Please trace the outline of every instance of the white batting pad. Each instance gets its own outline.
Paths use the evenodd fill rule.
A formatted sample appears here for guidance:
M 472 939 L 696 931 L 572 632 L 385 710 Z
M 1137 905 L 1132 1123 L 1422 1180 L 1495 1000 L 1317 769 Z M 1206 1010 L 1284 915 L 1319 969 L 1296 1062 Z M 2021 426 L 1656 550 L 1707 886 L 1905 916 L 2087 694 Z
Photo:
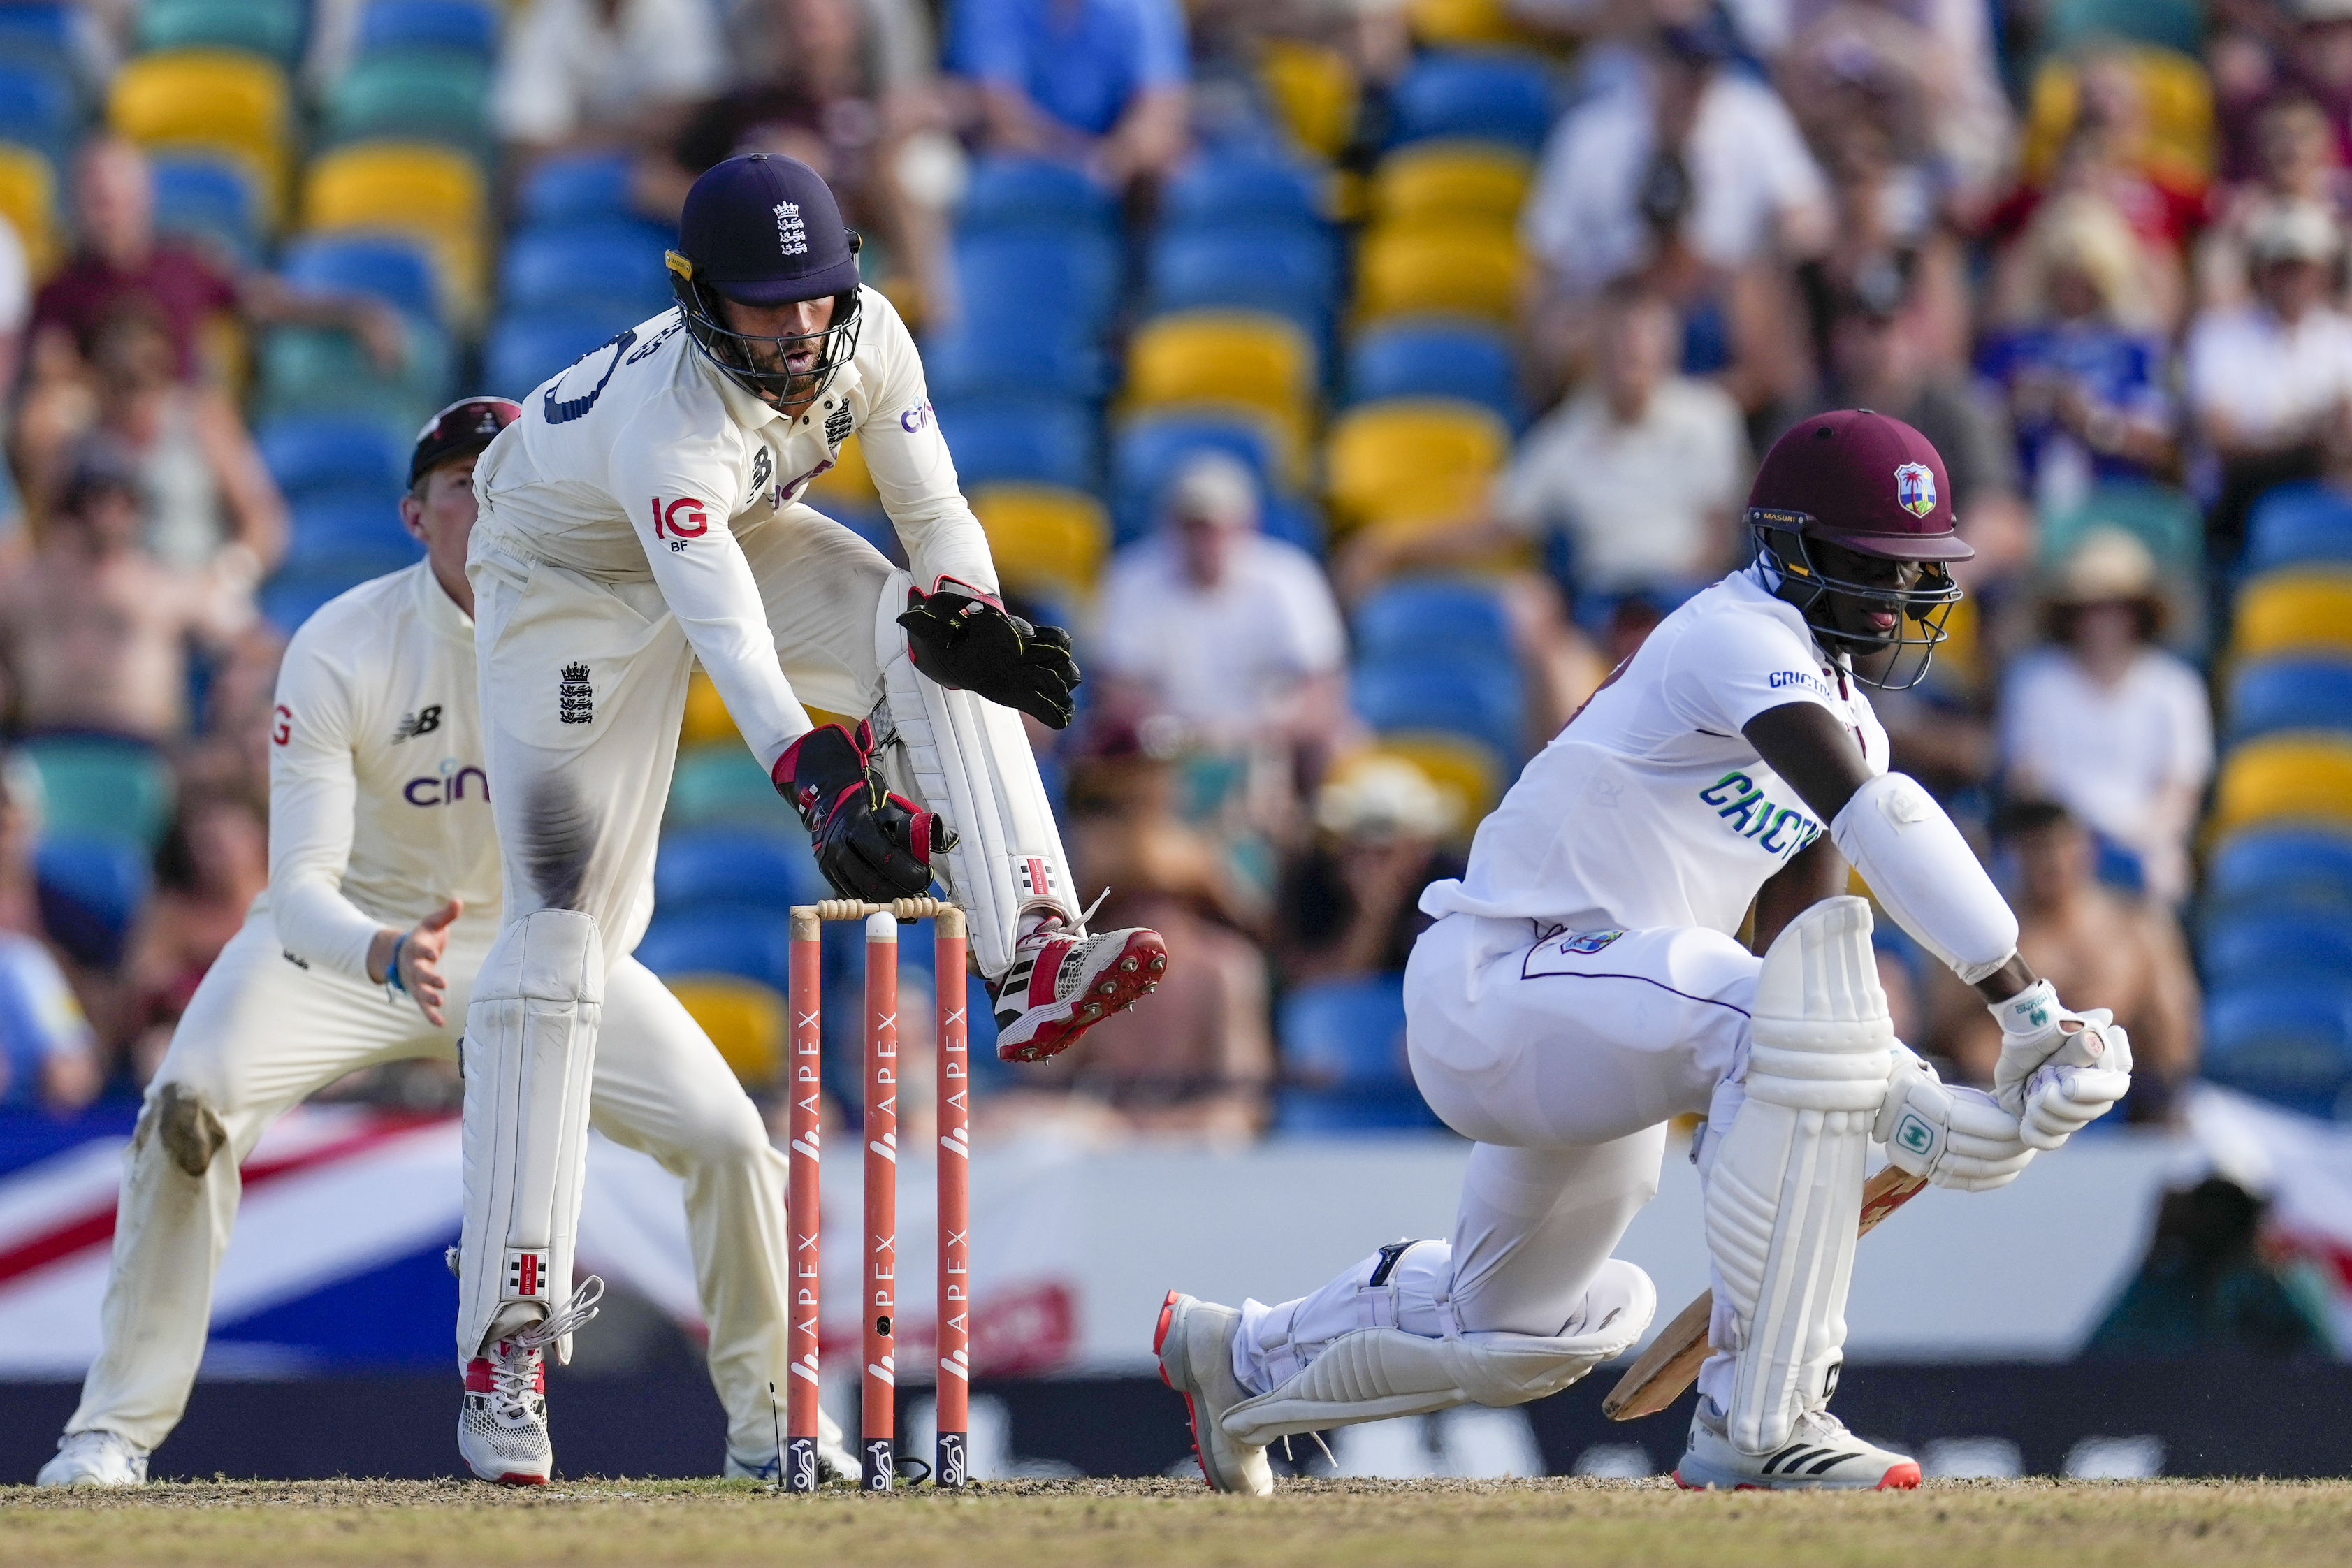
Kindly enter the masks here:
M 1077 927 L 1080 908 L 1055 820 L 1019 713 L 963 690 L 947 690 L 914 668 L 898 615 L 904 613 L 912 578 L 898 570 L 884 584 L 876 620 L 877 654 L 886 684 L 885 711 L 875 716 L 877 735 L 903 765 L 911 794 L 957 832 L 958 847 L 934 858 L 935 873 L 967 916 L 971 953 L 982 975 L 1000 978 L 1013 964 L 1020 915 L 1028 909 L 1053 908 Z
M 535 1305 L 544 1318 L 571 1299 L 576 1223 L 584 1176 L 591 1082 L 604 995 L 604 959 L 594 920 L 578 911 L 542 909 L 504 928 L 482 964 L 467 1015 L 463 1051 L 465 1094 L 462 1130 L 464 1202 L 459 1261 L 458 1352 L 462 1362 L 477 1355 L 501 1317 L 510 1304 Z M 556 1342 L 558 1359 L 569 1363 L 570 1336 Z
M 1226 1411 L 1222 1426 L 1238 1443 L 1261 1446 L 1281 1436 L 1475 1404 L 1497 1407 L 1519 1405 L 1554 1394 L 1636 1343 L 1655 1314 L 1655 1291 L 1646 1273 L 1630 1263 L 1612 1258 L 1601 1265 L 1577 1315 L 1558 1337 L 1482 1331 L 1433 1337 L 1391 1327 L 1355 1328 L 1319 1348 L 1307 1366 L 1276 1387 Z
M 1706 1229 L 1717 1282 L 1712 1343 L 1737 1357 L 1727 1428 L 1733 1446 L 1754 1454 L 1785 1446 L 1799 1414 L 1827 1400 L 1842 1354 L 1846 1301 L 1872 1125 L 1885 1095 L 1894 1038 L 1870 944 L 1871 919 L 1866 900 L 1843 896 L 1817 903 L 1793 921 L 1769 949 L 1758 977 L 1744 1100 L 1704 1168 Z

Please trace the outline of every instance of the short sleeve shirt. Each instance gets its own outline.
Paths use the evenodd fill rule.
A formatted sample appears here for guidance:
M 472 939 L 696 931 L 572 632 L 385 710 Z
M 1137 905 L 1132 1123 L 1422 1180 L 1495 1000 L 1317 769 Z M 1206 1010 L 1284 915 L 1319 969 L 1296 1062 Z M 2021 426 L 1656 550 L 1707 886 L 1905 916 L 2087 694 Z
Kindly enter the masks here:
M 1842 660 L 1824 652 L 1798 612 L 1769 592 L 1753 566 L 1717 582 L 1671 614 L 1524 771 L 1496 812 L 1478 826 L 1465 876 L 1427 889 L 1420 906 L 1433 916 L 1454 912 L 1560 922 L 1579 930 L 1697 926 L 1734 933 L 1762 883 L 1827 829 L 1789 784 L 1763 762 L 1742 731 L 1759 713 L 1797 701 L 1820 705 L 1853 736 L 1873 774 L 1887 768 L 1887 736 Z
M 124 310 L 146 310 L 157 317 L 172 341 L 183 379 L 194 379 L 199 366 L 200 331 L 207 316 L 235 309 L 239 301 L 236 281 L 193 250 L 167 243 L 160 246 L 139 268 L 120 270 L 87 253 L 72 258 L 39 292 L 33 310 L 33 328 L 58 327 L 84 343 L 109 317 Z
M 1100 136 L 1113 128 L 1136 96 L 1148 89 L 1181 86 L 1189 77 L 1184 16 L 1173 0 L 965 0 L 956 7 L 953 63 L 960 71 L 986 84 L 1018 89 L 1048 115 L 1081 132 Z
M 1091 656 L 1108 672 L 1150 687 L 1169 710 L 1202 728 L 1222 729 L 1247 723 L 1275 703 L 1297 679 L 1334 672 L 1346 659 L 1345 633 L 1329 587 L 1312 557 L 1285 542 L 1253 536 L 1236 542 L 1227 578 L 1215 588 L 1201 588 L 1185 576 L 1177 550 L 1163 537 L 1132 545 L 1112 563 Z
M 5 1052 L 6 1066 L 5 1083 L 0 1083 L 0 1103 L 29 1103 L 37 1100 L 42 1068 L 50 1058 L 89 1047 L 93 1031 L 56 963 L 38 942 L 19 933 L 0 933 L 0 1050 Z

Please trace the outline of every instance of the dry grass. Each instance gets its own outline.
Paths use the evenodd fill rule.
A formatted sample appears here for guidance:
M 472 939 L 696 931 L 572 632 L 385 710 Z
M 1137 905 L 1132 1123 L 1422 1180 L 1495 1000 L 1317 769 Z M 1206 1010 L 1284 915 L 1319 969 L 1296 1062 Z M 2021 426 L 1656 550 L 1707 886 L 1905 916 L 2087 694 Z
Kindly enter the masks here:
M 1293 1481 L 1270 1501 L 1211 1497 L 1195 1485 L 1165 1480 L 990 1483 L 957 1498 L 915 1489 L 879 1499 L 839 1489 L 812 1499 L 781 1498 L 747 1482 L 575 1481 L 536 1491 L 505 1491 L 458 1481 L 228 1482 L 158 1486 L 130 1493 L 0 1489 L 0 1561 L 9 1564 L 322 1563 L 797 1564 L 814 1568 L 1082 1568 L 1090 1564 L 1331 1564 L 1335 1568 L 1429 1563 L 1461 1568 L 1526 1564 L 1830 1568 L 1882 1563 L 1908 1568 L 2160 1568 L 2168 1564 L 2340 1565 L 2352 1547 L 2352 1485 L 2332 1482 L 1938 1482 L 1913 1494 L 1681 1494 L 1665 1483 L 1556 1479 L 1496 1482 Z

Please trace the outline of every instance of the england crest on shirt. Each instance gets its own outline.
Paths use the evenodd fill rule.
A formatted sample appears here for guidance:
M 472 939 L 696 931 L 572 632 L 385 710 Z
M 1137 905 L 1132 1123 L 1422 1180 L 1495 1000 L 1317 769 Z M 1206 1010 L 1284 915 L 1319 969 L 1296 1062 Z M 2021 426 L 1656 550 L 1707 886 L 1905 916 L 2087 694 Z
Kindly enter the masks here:
M 1935 510 L 1938 501 L 1934 474 L 1927 466 L 1916 463 L 1906 463 L 1895 470 L 1898 504 L 1916 516 L 1924 518 Z

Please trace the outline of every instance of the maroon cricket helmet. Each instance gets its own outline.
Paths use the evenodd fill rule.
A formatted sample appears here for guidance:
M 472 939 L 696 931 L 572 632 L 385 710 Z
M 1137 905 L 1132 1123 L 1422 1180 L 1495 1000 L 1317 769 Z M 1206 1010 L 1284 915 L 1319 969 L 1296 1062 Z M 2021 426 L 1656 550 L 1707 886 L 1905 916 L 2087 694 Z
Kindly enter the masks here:
M 1955 531 L 1949 483 L 1943 459 L 1924 435 L 1901 420 L 1866 410 L 1837 410 L 1803 419 L 1779 438 L 1765 457 L 1750 490 L 1747 520 L 1752 527 L 1787 530 L 1868 555 L 1906 561 L 1947 563 L 1969 559 L 1975 552 Z

